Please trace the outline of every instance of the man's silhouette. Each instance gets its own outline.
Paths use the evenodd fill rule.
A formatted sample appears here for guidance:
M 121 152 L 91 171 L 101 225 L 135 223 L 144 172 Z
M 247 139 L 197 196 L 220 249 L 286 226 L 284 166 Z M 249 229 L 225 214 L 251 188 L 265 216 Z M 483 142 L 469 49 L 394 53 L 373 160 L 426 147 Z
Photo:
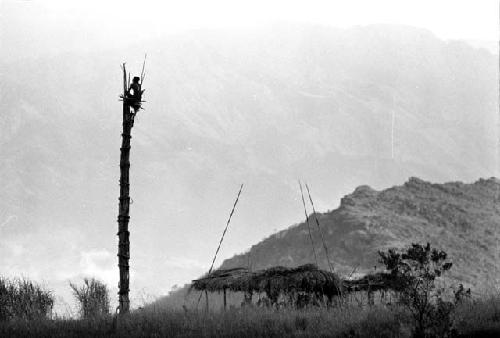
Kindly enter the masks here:
M 127 95 L 127 99 L 129 100 L 130 104 L 134 109 L 135 113 L 136 112 L 140 109 L 141 105 L 141 99 L 143 91 L 142 91 L 139 77 L 134 77 L 132 83 L 129 88 Z

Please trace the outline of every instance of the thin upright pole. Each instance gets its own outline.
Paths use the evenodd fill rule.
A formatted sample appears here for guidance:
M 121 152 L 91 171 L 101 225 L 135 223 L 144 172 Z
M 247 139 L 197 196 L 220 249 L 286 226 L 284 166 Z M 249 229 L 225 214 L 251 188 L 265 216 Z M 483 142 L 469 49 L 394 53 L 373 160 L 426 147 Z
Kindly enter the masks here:
M 217 256 L 222 244 L 225 235 L 227 231 L 237 204 L 243 188 L 243 184 L 241 184 L 241 185 L 231 211 L 224 230 L 221 237 L 217 248 L 212 261 L 211 266 L 209 270 L 209 274 L 211 273 L 215 263 Z
M 208 294 L 207 290 L 205 290 L 206 306 L 206 313 L 210 312 L 209 311 L 209 301 Z
M 125 62 L 122 66 L 124 91 L 123 96 L 123 126 L 120 163 L 120 192 L 119 203 L 118 226 L 118 240 L 119 238 L 118 251 L 119 281 L 119 312 L 122 316 L 130 311 L 129 291 L 129 265 L 130 253 L 129 228 L 130 190 L 129 172 L 130 164 L 130 149 L 131 131 L 133 124 L 133 116 L 130 107 L 126 101 L 127 89 L 127 71 L 126 73 Z
M 228 219 L 224 230 L 221 237 L 217 248 L 215 253 L 209 270 L 208 275 L 212 272 L 218 253 L 220 249 L 226 233 L 230 224 L 231 220 L 237 204 L 239 200 L 243 188 L 243 184 L 241 184 L 236 199 L 234 203 Z M 197 306 L 197 308 L 199 304 L 202 296 L 201 292 L 200 295 L 198 299 Z M 208 310 L 208 294 L 207 296 L 207 312 Z M 204 293 L 207 293 L 206 289 Z
M 315 217 L 315 221 L 320 234 L 327 261 L 329 267 L 330 273 L 334 273 L 334 268 L 332 262 L 330 261 L 330 257 L 324 236 L 319 223 L 319 219 L 318 219 L 314 204 L 310 191 L 308 184 L 306 183 L 305 185 L 306 187 L 310 202 L 311 205 L 313 210 L 313 213 Z M 337 290 L 340 296 L 342 296 L 342 292 L 341 287 L 340 289 L 338 285 L 336 285 Z
M 333 273 L 334 269 L 332 264 L 330 260 L 330 256 L 328 251 L 328 247 L 327 247 L 322 229 L 321 229 L 315 208 L 310 191 L 308 184 L 306 183 L 305 185 L 313 211 L 313 212 L 315 219 L 316 225 L 320 234 L 322 242 L 330 272 Z
M 223 291 L 223 299 L 224 311 L 226 311 L 227 307 L 227 303 L 226 288 L 224 288 Z
M 304 209 L 304 213 L 306 218 L 306 223 L 308 228 L 308 232 L 311 244 L 312 249 L 317 267 L 319 268 L 318 261 L 314 245 L 313 237 L 312 236 L 311 229 L 309 221 L 309 218 L 305 202 L 303 190 L 301 182 L 299 180 L 299 185 Z

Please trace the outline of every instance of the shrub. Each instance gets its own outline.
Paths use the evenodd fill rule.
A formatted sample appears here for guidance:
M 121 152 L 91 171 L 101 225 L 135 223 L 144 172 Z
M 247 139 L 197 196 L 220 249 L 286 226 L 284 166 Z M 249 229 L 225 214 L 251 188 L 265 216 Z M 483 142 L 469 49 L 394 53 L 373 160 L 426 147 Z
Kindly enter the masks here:
M 105 284 L 93 278 L 89 279 L 84 277 L 84 283 L 79 287 L 73 283 L 69 283 L 71 288 L 80 308 L 80 316 L 85 319 L 99 317 L 97 316 L 108 315 L 110 312 L 109 290 Z
M 15 318 L 32 320 L 30 319 L 46 318 L 51 315 L 54 302 L 54 298 L 51 292 L 45 289 L 39 285 L 27 279 L 14 279 L 12 280 L 0 277 L 0 321 L 10 320 Z
M 425 245 L 413 244 L 408 248 L 402 250 L 390 249 L 386 252 L 379 252 L 380 260 L 390 272 L 394 285 L 394 289 L 398 292 L 400 303 L 407 307 L 412 314 L 415 324 L 414 337 L 443 337 L 450 334 L 452 323 L 451 314 L 457 304 L 465 295 L 470 294 L 461 286 L 454 292 L 455 302 L 446 301 L 445 288 L 435 286 L 435 280 L 452 268 L 452 263 L 447 261 L 447 256 L 446 252 L 432 248 L 429 243 Z

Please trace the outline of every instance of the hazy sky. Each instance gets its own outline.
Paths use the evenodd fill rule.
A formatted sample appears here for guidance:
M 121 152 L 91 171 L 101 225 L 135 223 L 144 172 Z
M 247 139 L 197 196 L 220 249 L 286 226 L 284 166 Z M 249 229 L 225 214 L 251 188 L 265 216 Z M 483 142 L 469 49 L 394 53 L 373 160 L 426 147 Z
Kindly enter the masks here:
M 337 1 L 327 0 L 263 0 L 241 1 L 232 0 L 136 1 L 127 0 L 115 1 L 19 0 L 0 0 L 0 39 L 5 59 L 43 55 L 74 50 L 89 50 L 122 45 L 146 38 L 152 38 L 184 29 L 224 27 L 248 27 L 274 21 L 294 21 L 314 23 L 343 27 L 376 23 L 405 24 L 427 28 L 443 39 L 491 40 L 498 41 L 498 1 L 494 0 L 380 0 L 376 1 L 364 0 Z

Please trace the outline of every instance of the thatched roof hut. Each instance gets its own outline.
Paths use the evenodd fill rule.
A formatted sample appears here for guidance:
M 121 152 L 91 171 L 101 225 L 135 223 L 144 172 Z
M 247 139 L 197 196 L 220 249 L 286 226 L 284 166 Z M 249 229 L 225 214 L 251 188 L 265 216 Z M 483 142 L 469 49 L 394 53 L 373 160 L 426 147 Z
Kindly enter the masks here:
M 323 294 L 329 297 L 340 294 L 343 288 L 340 278 L 336 274 L 323 270 L 318 269 L 314 264 L 308 264 L 293 268 L 288 268 L 279 266 L 253 272 L 251 272 L 244 268 L 239 268 L 223 270 L 217 270 L 206 276 L 197 280 L 193 280 L 191 288 L 198 290 L 204 290 L 213 292 L 226 290 L 255 293 L 266 293 L 270 298 L 281 293 L 302 292 Z
M 361 292 L 368 292 L 369 295 L 379 290 L 398 290 L 397 278 L 386 272 L 380 272 L 366 275 L 360 278 L 342 280 L 335 274 L 318 268 L 311 263 L 294 268 L 290 268 L 279 266 L 253 272 L 245 268 L 220 269 L 192 282 L 191 289 L 213 292 L 224 292 L 224 309 L 226 305 L 226 291 L 241 292 L 245 293 L 245 302 L 252 299 L 251 295 L 257 293 L 266 295 L 271 304 L 276 304 L 280 296 L 284 296 L 298 307 L 315 300 L 321 302 L 322 297 L 327 297 L 327 302 L 331 302 L 333 296 L 342 295 L 342 293 Z

